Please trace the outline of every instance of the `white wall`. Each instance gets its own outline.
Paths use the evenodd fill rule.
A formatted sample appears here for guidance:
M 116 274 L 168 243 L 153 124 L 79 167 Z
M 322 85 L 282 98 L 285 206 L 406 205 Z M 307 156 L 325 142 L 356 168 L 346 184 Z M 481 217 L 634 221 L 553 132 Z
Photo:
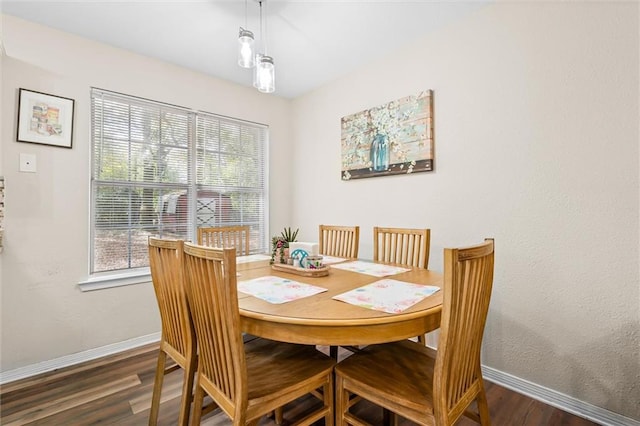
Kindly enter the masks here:
M 126 340 L 159 332 L 161 327 L 151 283 L 84 293 L 80 292 L 76 284 L 88 276 L 90 146 L 90 87 L 96 87 L 266 124 L 270 126 L 271 161 L 271 181 L 289 181 L 290 123 L 290 101 L 225 82 L 154 60 L 129 53 L 4 15 L 2 19 L 6 56 L 2 58 L 1 166 L 6 182 L 5 248 L 2 254 L 2 311 L 1 370 L 5 371 Z M 73 148 L 66 149 L 16 142 L 16 116 L 18 87 L 76 99 Z M 291 196 L 286 187 L 272 184 L 271 229 L 280 229 L 289 222 Z M 18 173 L 19 153 L 35 154 L 37 158 L 37 173 Z
M 442 271 L 442 248 L 479 242 L 486 237 L 496 238 L 496 274 L 484 345 L 483 364 L 617 413 L 640 420 L 640 402 L 639 185 L 639 82 L 638 3 L 596 2 L 514 2 L 491 5 L 397 53 L 379 60 L 294 102 L 294 207 L 292 225 L 299 226 L 301 240 L 315 240 L 319 223 L 361 226 L 361 256 L 372 255 L 372 226 L 429 227 L 432 231 L 430 267 Z M 435 172 L 346 181 L 340 181 L 340 117 L 425 90 L 433 88 L 435 105 Z

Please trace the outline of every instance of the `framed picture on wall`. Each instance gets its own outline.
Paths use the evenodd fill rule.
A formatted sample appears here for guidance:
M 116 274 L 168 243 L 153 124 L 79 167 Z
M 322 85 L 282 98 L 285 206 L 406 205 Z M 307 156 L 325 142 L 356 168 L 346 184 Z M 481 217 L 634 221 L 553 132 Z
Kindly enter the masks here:
M 72 99 L 20 88 L 19 93 L 18 112 L 17 141 L 55 146 L 67 148 L 72 148 L 74 105 L 74 100 Z
M 424 90 L 417 94 L 393 101 L 341 118 L 341 147 L 342 159 L 341 180 L 349 180 L 362 178 L 433 171 L 434 163 L 433 110 L 433 90 Z

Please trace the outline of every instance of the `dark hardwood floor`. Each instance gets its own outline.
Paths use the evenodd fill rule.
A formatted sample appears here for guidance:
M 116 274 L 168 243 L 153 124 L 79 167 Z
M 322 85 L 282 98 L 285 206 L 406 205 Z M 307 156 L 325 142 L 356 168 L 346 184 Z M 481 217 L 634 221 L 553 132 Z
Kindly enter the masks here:
M 147 425 L 157 354 L 157 345 L 149 345 L 134 350 L 7 384 L 0 388 L 0 424 L 5 426 L 14 425 L 143 425 Z M 494 384 L 486 382 L 492 422 L 493 426 L 546 426 L 550 425 L 591 426 L 595 423 L 567 413 Z M 173 425 L 177 422 L 182 374 L 176 371 L 165 378 L 159 420 L 159 425 Z M 363 401 L 357 410 L 374 425 L 382 424 L 382 410 Z M 310 397 L 285 407 L 284 419 L 294 419 L 316 400 Z M 216 410 L 203 418 L 202 425 L 214 426 L 231 424 L 225 415 Z M 465 418 L 458 422 L 458 426 L 466 426 L 476 424 Z M 276 425 L 271 419 L 263 418 L 259 425 Z M 401 421 L 400 426 L 410 426 L 411 422 Z

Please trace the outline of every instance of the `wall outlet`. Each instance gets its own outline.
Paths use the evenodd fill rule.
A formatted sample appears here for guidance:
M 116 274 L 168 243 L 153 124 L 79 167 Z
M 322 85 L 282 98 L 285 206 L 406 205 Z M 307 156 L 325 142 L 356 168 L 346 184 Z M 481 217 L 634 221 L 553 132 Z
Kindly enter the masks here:
M 36 154 L 30 154 L 20 153 L 20 163 L 19 172 L 25 172 L 34 173 L 37 171 L 36 164 Z

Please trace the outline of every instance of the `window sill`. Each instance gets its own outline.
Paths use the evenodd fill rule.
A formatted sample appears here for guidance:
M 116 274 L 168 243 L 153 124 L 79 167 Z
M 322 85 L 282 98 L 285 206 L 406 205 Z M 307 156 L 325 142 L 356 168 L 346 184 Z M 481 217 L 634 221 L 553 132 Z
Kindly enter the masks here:
M 80 290 L 84 292 L 137 284 L 151 282 L 151 278 L 149 268 L 142 268 L 137 271 L 130 271 L 123 273 L 116 274 L 112 273 L 108 274 L 97 274 L 92 276 L 86 280 L 78 283 Z

